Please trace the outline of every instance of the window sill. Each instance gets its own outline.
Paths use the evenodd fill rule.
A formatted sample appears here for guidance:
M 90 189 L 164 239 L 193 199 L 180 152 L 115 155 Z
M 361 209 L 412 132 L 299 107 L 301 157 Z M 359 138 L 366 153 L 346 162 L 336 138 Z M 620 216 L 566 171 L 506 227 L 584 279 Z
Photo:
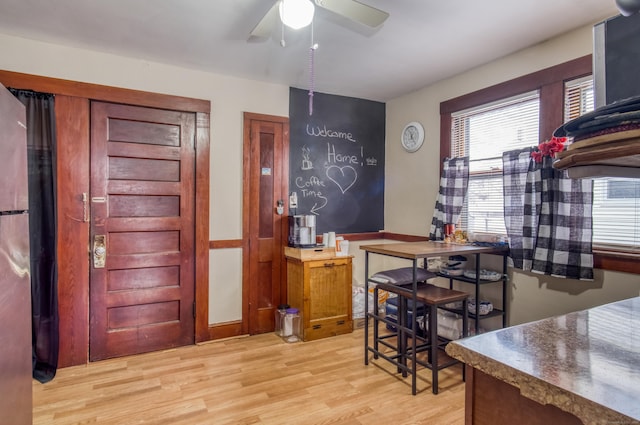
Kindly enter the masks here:
M 593 246 L 594 262 L 594 268 L 612 271 L 616 271 L 629 273 L 640 274 L 640 253 L 636 251 L 616 251 L 601 247 Z

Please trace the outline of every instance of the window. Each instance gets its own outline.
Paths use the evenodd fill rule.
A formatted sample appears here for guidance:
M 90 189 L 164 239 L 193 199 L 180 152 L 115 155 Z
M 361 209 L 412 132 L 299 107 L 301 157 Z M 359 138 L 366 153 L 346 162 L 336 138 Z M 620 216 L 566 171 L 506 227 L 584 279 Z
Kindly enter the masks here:
M 594 182 L 593 227 L 593 236 L 594 246 L 600 246 L 611 249 L 639 250 L 640 246 L 640 182 L 636 179 L 602 178 L 596 178 Z
M 638 250 L 640 246 L 640 195 L 640 181 L 636 179 L 606 178 L 594 178 L 593 228 L 593 245 L 612 249 L 631 250 Z M 593 84 L 593 78 L 588 76 L 565 83 L 565 121 L 575 118 L 594 109 Z
M 457 112 L 452 114 L 451 151 L 457 156 L 470 156 L 468 193 L 461 217 L 461 227 L 471 232 L 506 233 L 504 220 L 503 205 L 502 155 L 504 151 L 538 145 L 539 111 L 539 93 L 535 91 L 497 102 Z
M 514 130 L 506 130 L 511 120 L 500 121 L 500 117 L 509 117 L 510 108 L 518 108 L 518 98 L 524 103 L 527 96 L 536 94 L 538 99 L 538 130 L 526 131 L 522 130 L 520 135 L 505 137 L 513 150 L 521 139 L 524 146 L 535 146 L 541 141 L 550 138 L 554 130 L 567 120 L 572 119 L 593 109 L 592 56 L 588 55 L 574 60 L 455 98 L 441 103 L 441 159 L 470 154 L 470 193 L 480 189 L 480 195 L 470 195 L 468 205 L 463 213 L 461 225 L 476 231 L 504 232 L 504 225 L 493 215 L 502 208 L 502 185 L 495 184 L 501 171 L 501 162 L 494 159 L 497 155 L 493 149 L 491 136 L 482 134 L 481 121 L 491 122 L 507 133 Z M 596 182 L 594 196 L 594 264 L 596 268 L 636 273 L 640 273 L 640 256 L 629 248 L 640 247 L 640 181 L 617 179 L 602 179 L 602 183 Z M 493 118 L 487 107 L 496 110 Z M 479 144 L 474 146 L 473 140 L 485 140 Z
M 594 110 L 594 94 L 593 79 L 591 75 L 565 82 L 564 97 L 564 122 L 574 119 L 584 114 Z

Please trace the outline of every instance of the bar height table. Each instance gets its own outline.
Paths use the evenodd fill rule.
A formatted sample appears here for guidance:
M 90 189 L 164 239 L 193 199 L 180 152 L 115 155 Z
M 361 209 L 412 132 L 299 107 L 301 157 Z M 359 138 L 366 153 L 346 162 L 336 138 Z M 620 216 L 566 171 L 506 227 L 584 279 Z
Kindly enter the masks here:
M 417 347 L 416 332 L 417 303 L 416 298 L 418 288 L 417 275 L 418 263 L 420 259 L 453 255 L 474 255 L 476 262 L 476 277 L 479 278 L 479 254 L 492 254 L 506 256 L 508 252 L 506 248 L 487 246 L 488 247 L 429 241 L 421 242 L 395 242 L 371 245 L 363 245 L 359 248 L 365 251 L 365 312 L 364 343 L 364 363 L 368 366 L 369 358 L 369 352 L 375 352 L 373 347 L 369 346 L 369 318 L 373 316 L 369 311 L 369 303 L 368 298 L 370 278 L 369 273 L 369 254 L 374 254 L 405 259 L 411 262 L 413 269 L 413 281 L 410 290 L 412 294 L 412 310 L 411 339 L 412 347 Z M 412 384 L 413 394 L 415 394 L 416 382 L 416 374 L 412 373 Z M 416 364 L 416 351 L 414 348 L 411 353 L 411 361 Z M 479 306 L 478 286 L 476 284 L 476 306 Z M 400 326 L 400 318 L 398 318 L 398 326 Z M 503 303 L 507 302 L 503 297 Z M 476 324 L 478 319 L 476 314 Z

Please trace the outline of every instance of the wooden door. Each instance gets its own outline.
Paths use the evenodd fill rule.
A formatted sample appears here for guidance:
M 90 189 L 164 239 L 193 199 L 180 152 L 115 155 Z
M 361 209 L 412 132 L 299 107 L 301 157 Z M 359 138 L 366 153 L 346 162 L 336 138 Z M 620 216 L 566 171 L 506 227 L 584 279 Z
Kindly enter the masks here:
M 194 343 L 194 204 L 195 114 L 97 102 L 91 104 L 91 200 L 90 333 L 90 361 L 186 345 Z
M 248 312 L 243 319 L 249 334 L 256 334 L 274 331 L 274 311 L 280 303 L 286 302 L 286 280 L 283 251 L 287 233 L 288 139 L 288 119 L 284 118 L 249 114 L 245 114 L 245 153 L 244 157 L 245 177 L 245 214 L 244 225 L 248 251 L 247 260 L 243 270 L 244 278 L 244 303 Z M 278 214 L 277 208 L 278 200 L 283 202 L 282 214 Z

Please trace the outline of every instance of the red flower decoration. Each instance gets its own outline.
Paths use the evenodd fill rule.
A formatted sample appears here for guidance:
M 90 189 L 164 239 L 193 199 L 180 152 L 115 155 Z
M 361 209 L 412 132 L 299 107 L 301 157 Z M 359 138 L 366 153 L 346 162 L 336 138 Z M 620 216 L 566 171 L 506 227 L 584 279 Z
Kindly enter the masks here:
M 541 163 L 543 159 L 543 155 L 541 152 L 537 151 L 532 151 L 531 154 L 532 159 L 537 163 Z
M 562 137 L 560 138 L 556 137 L 552 137 L 551 139 L 543 142 L 538 145 L 537 149 L 530 153 L 532 158 L 536 163 L 541 163 L 544 156 L 555 158 L 556 154 L 564 149 L 564 144 L 568 138 Z

